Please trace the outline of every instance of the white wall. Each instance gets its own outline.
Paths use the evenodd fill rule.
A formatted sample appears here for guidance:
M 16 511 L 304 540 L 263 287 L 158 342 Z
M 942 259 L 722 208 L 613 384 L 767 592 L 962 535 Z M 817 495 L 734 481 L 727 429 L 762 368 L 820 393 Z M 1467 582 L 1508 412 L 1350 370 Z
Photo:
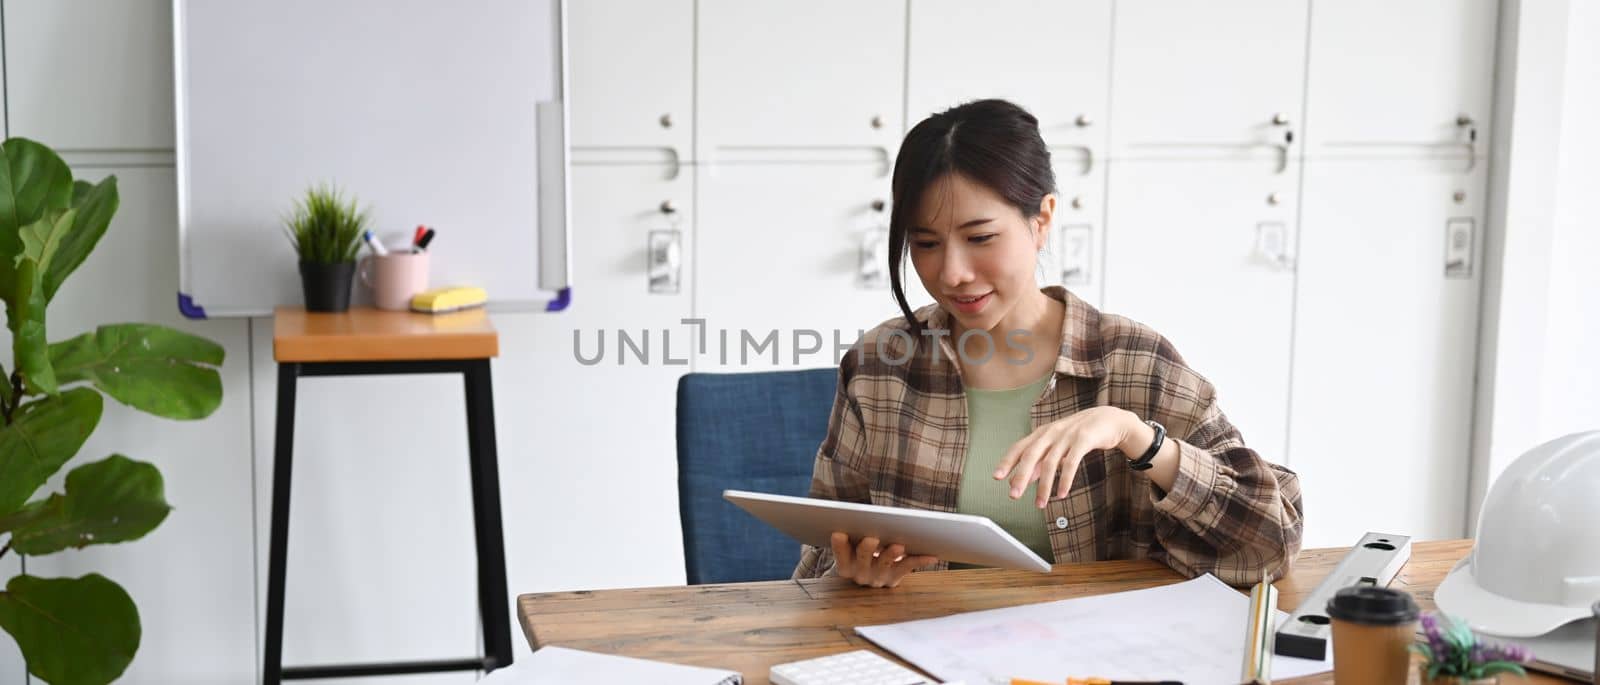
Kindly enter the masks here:
M 1600 255 L 1600 205 L 1594 201 L 1600 189 L 1600 46 L 1595 39 L 1600 33 L 1600 3 L 1581 1 L 1570 4 L 1561 129 L 1556 176 L 1557 181 L 1549 274 L 1548 325 L 1544 339 L 1545 372 L 1541 383 L 1539 435 L 1556 436 L 1578 431 L 1600 429 L 1600 270 L 1595 267 Z
M 1491 257 L 1486 271 L 1472 483 L 1468 531 L 1475 530 L 1479 504 L 1494 480 L 1516 457 L 1538 444 L 1572 432 L 1600 429 L 1600 275 L 1591 264 L 1600 247 L 1600 206 L 1592 202 L 1600 182 L 1600 67 L 1600 52 L 1592 39 L 1600 30 L 1600 9 L 1595 3 L 1560 0 L 1507 0 L 1503 10 L 1494 156 L 1497 162 L 1491 184 Z

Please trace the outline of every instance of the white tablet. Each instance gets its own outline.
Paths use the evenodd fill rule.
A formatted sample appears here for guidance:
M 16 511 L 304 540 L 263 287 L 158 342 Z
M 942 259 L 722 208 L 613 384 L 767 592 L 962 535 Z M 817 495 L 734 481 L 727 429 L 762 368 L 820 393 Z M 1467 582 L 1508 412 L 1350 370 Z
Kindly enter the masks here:
M 724 490 L 724 498 L 803 543 L 825 548 L 831 548 L 831 534 L 836 531 L 848 532 L 853 542 L 868 536 L 878 538 L 885 546 L 898 543 L 904 546 L 908 555 L 932 555 L 941 560 L 986 566 L 1049 572 L 1051 565 L 986 517 L 979 516 L 732 490 Z

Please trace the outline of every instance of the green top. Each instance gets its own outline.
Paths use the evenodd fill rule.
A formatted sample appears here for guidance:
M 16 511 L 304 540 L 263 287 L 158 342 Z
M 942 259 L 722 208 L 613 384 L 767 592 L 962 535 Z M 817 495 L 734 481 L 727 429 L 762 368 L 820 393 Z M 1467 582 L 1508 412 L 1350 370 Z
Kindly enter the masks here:
M 985 516 L 1047 561 L 1054 562 L 1054 557 L 1041 511 L 1036 505 L 1037 483 L 1031 483 L 1022 496 L 1013 501 L 1009 496 L 1009 481 L 996 481 L 992 476 L 998 464 L 1012 445 L 1032 432 L 1031 408 L 1050 379 L 1049 374 L 1023 387 L 1001 390 L 966 389 L 970 442 L 958 492 L 957 513 Z M 966 565 L 951 564 L 952 569 Z

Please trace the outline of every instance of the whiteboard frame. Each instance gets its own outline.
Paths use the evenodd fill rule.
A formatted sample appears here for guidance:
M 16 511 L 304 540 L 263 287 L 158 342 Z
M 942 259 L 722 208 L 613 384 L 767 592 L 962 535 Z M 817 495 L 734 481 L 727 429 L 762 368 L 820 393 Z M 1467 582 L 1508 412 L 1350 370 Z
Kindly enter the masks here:
M 553 0 L 552 5 L 556 35 L 556 65 L 552 100 L 537 103 L 539 150 L 539 272 L 539 288 L 549 292 L 549 301 L 489 301 L 489 310 L 562 312 L 570 303 L 572 294 L 570 185 L 571 165 L 570 105 L 567 98 L 569 73 L 568 0 Z M 174 131 L 179 271 L 178 311 L 188 319 L 270 316 L 273 308 L 207 309 L 196 300 L 189 254 L 190 241 L 189 222 L 191 196 L 189 192 L 188 51 L 185 43 L 187 7 L 196 0 L 173 0 Z M 559 144 L 547 144 L 554 138 Z

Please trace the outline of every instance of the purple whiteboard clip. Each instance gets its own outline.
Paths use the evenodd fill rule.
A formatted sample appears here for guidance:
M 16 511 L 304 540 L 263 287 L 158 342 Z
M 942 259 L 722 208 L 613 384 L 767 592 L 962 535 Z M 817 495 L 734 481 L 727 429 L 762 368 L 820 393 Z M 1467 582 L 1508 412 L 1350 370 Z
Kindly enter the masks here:
M 563 311 L 571 302 L 571 286 L 560 289 L 556 298 L 548 302 L 546 308 L 546 312 L 554 312 Z
M 178 302 L 178 307 L 181 314 L 188 319 L 203 320 L 208 318 L 203 308 L 195 304 L 191 296 L 180 292 L 177 294 Z

